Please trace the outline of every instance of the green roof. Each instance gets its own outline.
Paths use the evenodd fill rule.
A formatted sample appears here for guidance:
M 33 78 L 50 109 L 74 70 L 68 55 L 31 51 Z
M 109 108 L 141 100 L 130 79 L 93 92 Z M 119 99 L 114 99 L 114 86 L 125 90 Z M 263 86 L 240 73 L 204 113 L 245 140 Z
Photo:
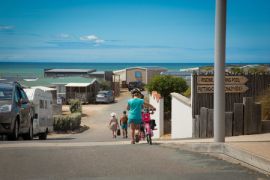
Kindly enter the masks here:
M 91 78 L 79 77 L 60 77 L 58 78 L 39 78 L 38 80 L 34 81 L 26 81 L 24 80 L 20 81 L 20 84 L 24 86 L 30 87 L 35 86 L 43 86 L 50 87 L 59 84 L 77 83 L 93 83 L 96 79 Z

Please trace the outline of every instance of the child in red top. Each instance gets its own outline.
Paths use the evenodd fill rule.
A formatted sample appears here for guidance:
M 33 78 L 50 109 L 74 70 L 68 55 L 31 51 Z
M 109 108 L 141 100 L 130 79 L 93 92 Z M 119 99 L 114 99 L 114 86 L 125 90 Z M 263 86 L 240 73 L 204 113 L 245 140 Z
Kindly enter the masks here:
M 148 110 L 147 108 L 145 109 L 144 110 L 142 114 L 142 119 L 144 123 L 149 123 L 151 119 L 150 116 L 149 108 Z

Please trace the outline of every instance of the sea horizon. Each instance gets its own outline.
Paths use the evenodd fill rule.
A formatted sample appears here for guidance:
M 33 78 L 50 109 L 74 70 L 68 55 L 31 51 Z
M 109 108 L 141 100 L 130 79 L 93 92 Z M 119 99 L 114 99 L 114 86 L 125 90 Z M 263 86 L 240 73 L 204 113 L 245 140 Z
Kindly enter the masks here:
M 149 63 L 143 62 L 137 62 L 139 63 L 131 62 L 127 63 L 119 62 L 0 62 L 0 75 L 10 74 L 27 75 L 42 77 L 45 69 L 51 69 L 55 68 L 57 69 L 61 68 L 66 69 L 96 69 L 96 71 L 111 71 L 118 70 L 131 67 L 146 66 L 157 66 L 161 67 L 166 68 L 170 71 L 178 71 L 181 69 L 193 68 L 213 65 L 213 63 L 201 62 L 203 63 L 193 63 L 195 62 L 187 63 L 180 63 L 166 62 L 168 63 L 162 62 L 153 62 Z M 227 65 L 245 65 L 252 64 L 250 65 L 259 64 L 265 64 L 270 65 L 270 63 L 257 63 L 227 63 Z

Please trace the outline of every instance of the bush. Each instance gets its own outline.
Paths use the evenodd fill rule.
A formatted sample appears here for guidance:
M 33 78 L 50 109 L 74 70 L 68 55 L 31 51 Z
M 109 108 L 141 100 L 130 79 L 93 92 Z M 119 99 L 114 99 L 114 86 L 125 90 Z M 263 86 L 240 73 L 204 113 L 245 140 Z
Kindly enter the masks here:
M 57 131 L 65 131 L 65 132 L 70 130 L 74 130 L 80 128 L 81 120 L 81 113 L 73 113 L 69 115 L 60 115 L 54 116 L 54 130 Z
M 164 99 L 164 103 L 165 111 L 170 111 L 171 109 L 171 100 L 170 93 L 174 92 L 178 93 L 182 93 L 186 91 L 188 88 L 188 86 L 186 82 L 183 78 L 176 77 L 168 75 L 158 75 L 160 76 L 155 76 L 151 81 L 146 87 L 148 91 L 148 92 L 157 91 Z
M 69 101 L 70 107 L 70 111 L 71 113 L 80 112 L 81 114 L 82 110 L 81 104 L 80 100 L 76 99 L 72 99 Z
M 100 89 L 103 90 L 111 90 L 112 89 L 111 84 L 111 82 L 103 80 L 99 82 L 100 86 Z

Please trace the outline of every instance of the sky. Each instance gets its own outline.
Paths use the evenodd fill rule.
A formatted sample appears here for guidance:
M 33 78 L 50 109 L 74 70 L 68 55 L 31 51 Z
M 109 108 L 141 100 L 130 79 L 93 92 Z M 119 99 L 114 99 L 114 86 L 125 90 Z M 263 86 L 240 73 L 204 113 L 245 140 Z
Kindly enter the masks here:
M 167 63 L 171 62 L 182 63 L 205 63 L 214 62 L 214 32 L 215 10 L 215 0 L 23 0 L 0 0 L 0 62 L 7 62 L 11 61 L 20 62 L 25 61 L 44 62 L 124 62 L 156 62 Z M 270 0 L 227 0 L 227 38 L 226 61 L 233 63 L 270 63 Z

